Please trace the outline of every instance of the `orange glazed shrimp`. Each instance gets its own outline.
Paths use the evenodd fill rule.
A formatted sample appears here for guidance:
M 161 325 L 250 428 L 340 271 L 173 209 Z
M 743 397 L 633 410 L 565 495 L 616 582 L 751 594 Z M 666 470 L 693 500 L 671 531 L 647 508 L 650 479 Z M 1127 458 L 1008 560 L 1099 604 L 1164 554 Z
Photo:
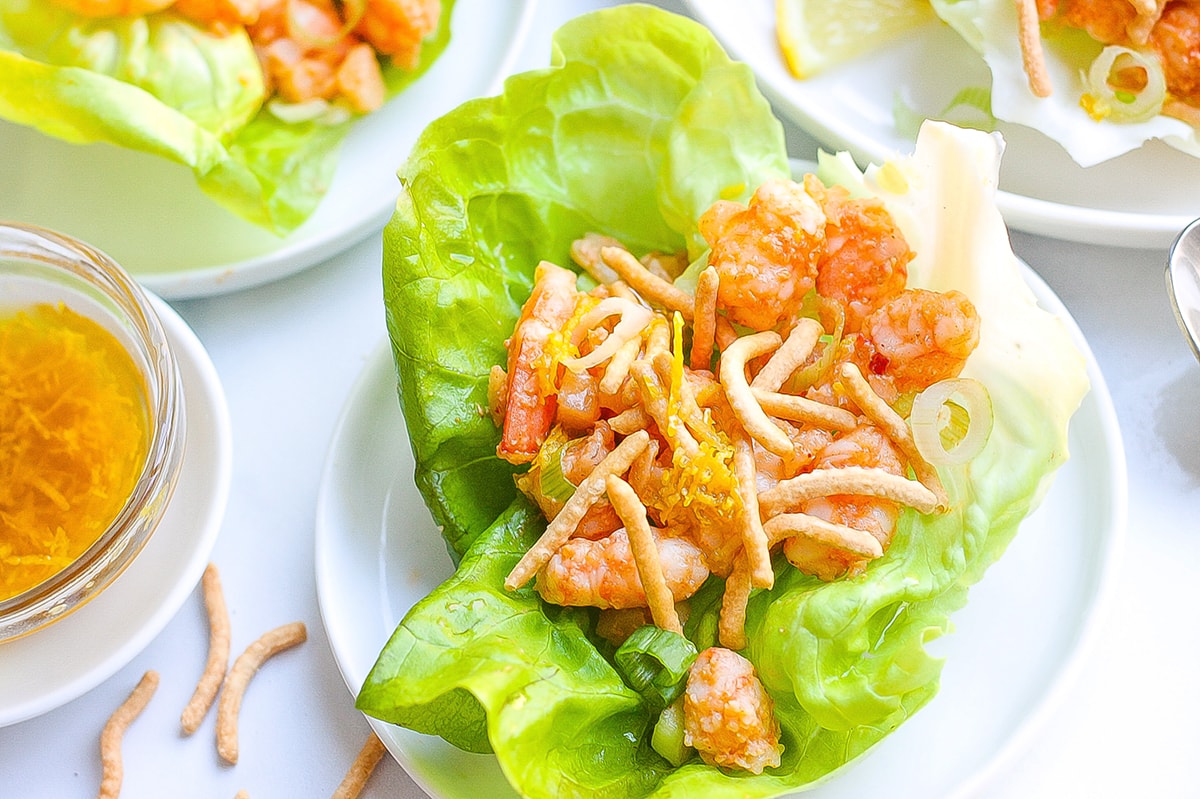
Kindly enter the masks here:
M 369 45 L 344 30 L 345 24 L 331 0 L 253 0 L 262 4 L 256 20 L 247 29 L 258 53 L 269 88 L 289 103 L 301 103 L 313 100 L 343 98 L 354 112 L 365 113 L 378 109 L 386 99 L 386 89 L 376 54 Z M 180 0 L 180 2 L 211 2 L 215 0 Z M 216 2 L 245 2 L 249 0 L 216 0 Z
M 861 496 L 835 495 L 807 501 L 801 505 L 800 511 L 835 524 L 840 524 L 870 533 L 886 552 L 901 512 L 899 505 L 889 500 Z M 853 466 L 877 468 L 898 475 L 905 475 L 905 463 L 900 453 L 884 433 L 872 425 L 864 424 L 832 441 L 817 455 L 812 468 L 842 468 Z M 784 555 L 797 569 L 826 581 L 848 574 L 856 574 L 864 567 L 868 559 L 854 553 L 801 536 L 795 536 L 784 541 Z
M 749 660 L 735 652 L 721 647 L 711 647 L 701 652 L 689 670 L 684 696 L 684 743 L 696 748 L 705 762 L 713 765 L 743 769 L 759 775 L 765 768 L 779 765 L 783 748 L 779 742 L 780 728 L 774 713 L 774 703 L 757 676 Z
M 912 288 L 892 299 L 864 320 L 861 333 L 865 347 L 854 357 L 863 359 L 863 374 L 884 377 L 900 394 L 922 390 L 937 381 L 957 376 L 978 343 L 980 322 L 975 308 L 965 294 L 952 290 L 944 293 Z
M 1125 43 L 1129 41 L 1129 31 L 1136 23 L 1139 17 L 1139 11 L 1130 0 L 1060 0 L 1052 10 L 1064 24 L 1084 30 L 1093 38 L 1105 44 Z
M 718 201 L 699 219 L 699 230 L 710 247 L 709 263 L 716 268 L 720 279 L 717 305 L 731 321 L 760 331 L 771 329 L 779 322 L 792 316 L 799 308 L 805 295 L 814 285 L 825 233 L 824 215 L 816 201 L 796 182 L 785 180 L 767 181 L 756 190 L 747 207 L 728 201 Z
M 437 28 L 440 15 L 440 0 L 367 0 L 363 15 L 356 28 L 357 32 L 379 52 L 391 56 L 395 64 L 408 70 L 417 66 L 422 40 Z
M 877 199 L 852 199 L 843 187 L 824 187 L 814 175 L 806 175 L 805 184 L 808 193 L 819 201 L 827 218 L 824 252 L 817 266 L 816 288 L 820 296 L 840 302 L 845 312 L 845 331 L 851 333 L 859 329 L 864 318 L 887 301 L 899 295 L 907 285 L 907 265 L 914 255 L 883 204 Z
M 559 470 L 563 478 L 577 487 L 616 446 L 613 431 L 606 421 L 601 420 L 589 435 L 567 441 L 559 452 Z M 577 538 L 599 539 L 622 527 L 622 522 L 609 501 L 602 497 L 584 513 L 573 534 Z M 517 487 L 539 506 L 547 520 L 552 520 L 562 509 L 564 501 L 558 497 L 548 495 L 543 489 L 543 467 L 536 458 L 530 469 L 516 478 Z
M 1170 2 L 1164 8 L 1161 16 L 1149 34 L 1149 45 L 1158 53 L 1162 63 L 1168 92 L 1178 99 L 1193 106 L 1200 106 L 1200 2 L 1188 0 L 1184 2 Z
M 120 16 L 138 16 L 160 11 L 171 5 L 174 0 L 52 0 L 58 5 L 82 16 L 95 17 Z
M 257 20 L 247 28 L 259 56 L 268 86 L 285 101 L 295 103 L 331 97 L 335 90 L 335 72 L 346 47 L 340 43 L 341 21 L 330 0 L 264 0 Z
M 547 378 L 544 355 L 551 335 L 563 329 L 573 314 L 577 296 L 575 273 L 544 260 L 537 266 L 532 294 L 525 304 L 512 336 L 506 343 L 508 384 L 506 406 L 502 435 L 497 451 L 498 456 L 514 464 L 527 463 L 533 459 L 554 422 L 556 409 L 556 396 L 546 391 Z
M 210 25 L 219 30 L 245 26 L 257 21 L 260 11 L 260 0 L 176 0 L 173 9 L 184 16 L 198 22 Z
M 604 538 L 597 540 L 578 538 L 570 540 L 556 552 L 538 574 L 535 588 L 545 601 L 562 606 L 581 606 L 617 609 L 646 607 L 648 602 L 636 565 L 627 532 L 622 528 Z M 677 536 L 663 535 L 661 530 L 652 529 L 667 585 L 677 603 L 693 595 L 709 575 L 702 552 L 691 541 Z

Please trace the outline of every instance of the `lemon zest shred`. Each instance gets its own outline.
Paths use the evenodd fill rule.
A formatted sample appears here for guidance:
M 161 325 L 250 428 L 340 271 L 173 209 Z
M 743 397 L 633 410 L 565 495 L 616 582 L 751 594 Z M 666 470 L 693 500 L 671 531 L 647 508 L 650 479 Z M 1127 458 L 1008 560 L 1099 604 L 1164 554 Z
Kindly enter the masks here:
M 732 467 L 733 447 L 727 436 L 714 426 L 711 436 L 703 436 L 698 441 L 698 448 L 690 454 L 681 447 L 673 446 L 671 468 L 664 472 L 662 490 L 655 503 L 664 523 L 687 526 L 726 527 L 735 521 L 742 507 L 737 488 L 737 479 Z M 676 312 L 673 318 L 674 331 L 671 376 L 667 400 L 668 440 L 674 442 L 677 426 L 685 424 L 679 412 L 682 383 L 684 379 L 683 338 L 684 319 Z
M 572 314 L 562 328 L 551 332 L 544 351 L 533 363 L 537 374 L 539 390 L 543 398 L 555 395 L 558 391 L 557 381 L 563 361 L 580 357 L 580 349 L 573 341 L 575 333 L 585 315 L 598 304 L 598 300 L 588 295 L 579 295 Z

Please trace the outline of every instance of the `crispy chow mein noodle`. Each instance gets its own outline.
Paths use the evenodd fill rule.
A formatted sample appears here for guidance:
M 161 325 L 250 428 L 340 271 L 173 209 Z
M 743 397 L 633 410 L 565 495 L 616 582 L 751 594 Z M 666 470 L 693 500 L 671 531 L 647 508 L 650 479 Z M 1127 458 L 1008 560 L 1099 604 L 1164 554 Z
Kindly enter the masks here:
M 699 222 L 710 249 L 690 281 L 673 282 L 679 260 L 657 255 L 640 259 L 609 237 L 586 233 L 572 246 L 572 259 L 591 279 L 544 261 L 510 340 L 506 368 L 489 379 L 489 405 L 502 430 L 498 456 L 529 468 L 517 477 L 518 487 L 546 513 L 548 527 L 504 581 L 510 591 L 531 584 L 547 603 L 601 608 L 598 629 L 619 640 L 644 623 L 682 633 L 687 601 L 708 579 L 724 583 L 717 634 L 722 650 L 745 648 L 747 607 L 753 592 L 772 589 L 778 570 L 795 568 L 819 580 L 851 579 L 886 553 L 901 513 L 944 513 L 950 504 L 934 463 L 917 446 L 905 416 L 915 397 L 930 386 L 958 376 L 978 342 L 979 318 L 965 295 L 907 288 L 907 264 L 913 253 L 879 201 L 854 198 L 809 176 L 802 183 L 778 179 L 760 186 L 747 206 L 720 200 Z M 704 759 L 755 771 L 778 761 L 778 740 L 764 739 L 701 750 Z M 751 670 L 750 678 L 735 680 L 746 699 L 762 690 Z M 707 658 L 703 669 L 736 668 L 742 661 Z M 731 751 L 748 746 L 761 753 L 739 765 Z M 684 704 L 704 711 L 711 691 Z M 857 239 L 884 242 L 873 249 Z M 710 673 L 695 684 L 724 677 Z

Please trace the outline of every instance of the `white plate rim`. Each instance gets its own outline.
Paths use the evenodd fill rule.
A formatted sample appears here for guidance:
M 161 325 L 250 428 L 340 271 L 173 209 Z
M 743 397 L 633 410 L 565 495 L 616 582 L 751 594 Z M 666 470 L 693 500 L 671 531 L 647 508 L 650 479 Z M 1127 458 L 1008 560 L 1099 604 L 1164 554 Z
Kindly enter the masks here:
M 1095 443 L 1104 457 L 1100 470 L 1107 483 L 1099 494 L 1107 498 L 1106 527 L 1096 537 L 1098 566 L 1074 640 L 1053 674 L 1033 700 L 1029 711 L 1000 747 L 966 779 L 958 782 L 950 795 L 956 799 L 972 797 L 1006 769 L 1025 751 L 1077 678 L 1110 611 L 1126 527 L 1128 495 L 1124 448 L 1112 399 L 1098 365 L 1080 329 L 1052 290 L 1028 266 L 1021 264 L 1024 277 L 1042 306 L 1061 317 L 1086 360 L 1091 389 L 1080 406 L 1095 414 L 1099 437 Z M 395 377 L 389 341 L 381 341 L 352 387 L 334 431 L 318 495 L 315 532 L 316 585 L 321 616 L 332 653 L 353 699 L 379 652 L 350 651 L 345 626 L 362 622 L 338 616 L 336 595 L 348 577 L 335 572 L 336 552 L 354 532 L 339 528 L 337 483 L 343 469 L 361 455 L 344 450 L 353 426 L 365 423 L 359 414 L 381 398 L 375 395 L 386 385 L 395 397 Z M 428 757 L 414 756 L 408 748 L 416 734 L 367 718 L 390 752 L 420 787 L 432 796 L 440 796 L 436 776 L 427 770 Z M 412 465 L 406 436 L 390 445 L 405 449 L 406 464 Z M 477 760 L 480 768 L 498 768 L 493 757 Z M 403 426 L 397 400 L 392 412 Z M 391 632 L 389 628 L 379 643 L 380 649 Z M 373 579 L 383 579 L 381 570 Z
M 1094 208 L 1037 198 L 1000 189 L 996 194 L 996 203 L 1009 226 L 1020 231 L 1074 242 L 1140 248 L 1158 248 L 1168 246 L 1185 226 L 1200 215 L 1200 203 L 1195 214 L 1157 214 Z M 747 63 L 754 70 L 760 86 L 772 103 L 823 145 L 847 150 L 860 162 L 880 162 L 893 156 L 886 146 L 870 135 L 868 123 L 829 114 L 828 110 L 800 105 L 788 87 L 795 88 L 795 79 L 789 77 L 777 46 L 765 49 L 733 37 L 723 20 L 736 10 L 722 0 L 682 0 L 691 15 L 711 30 L 733 58 Z
M 232 474 L 232 431 L 227 403 L 217 372 L 203 345 L 183 319 L 165 302 L 151 294 L 150 299 L 178 358 L 183 382 L 187 416 L 186 447 L 179 481 L 161 523 L 140 554 L 102 594 L 55 624 L 0 646 L 0 727 L 27 720 L 55 709 L 94 688 L 132 660 L 164 629 L 199 582 L 219 533 L 230 490 Z M 8 695 L 6 674 L 20 673 L 26 679 L 32 672 L 47 677 L 44 684 L 23 687 L 19 697 Z M 77 646 L 81 637 L 96 640 L 91 630 L 105 629 L 105 650 Z M 45 667 L 61 662 L 69 662 L 69 677 L 59 680 L 61 670 Z M 146 603 L 146 590 L 151 591 L 153 603 Z
M 1079 630 L 1076 643 L 1051 682 L 1047 685 L 1042 699 L 1005 745 L 968 780 L 953 793 L 950 799 L 968 799 L 979 794 L 1000 775 L 1014 766 L 1022 754 L 1030 748 L 1039 732 L 1062 704 L 1066 695 L 1077 680 L 1112 612 L 1119 580 L 1121 556 L 1124 550 L 1128 516 L 1128 481 L 1125 451 L 1117 414 L 1105 379 L 1089 343 L 1073 317 L 1042 278 L 1027 265 L 1021 262 L 1024 277 L 1042 306 L 1050 308 L 1061 318 L 1077 348 L 1084 356 L 1091 390 L 1084 400 L 1098 416 L 1101 428 L 1105 435 L 1102 445 L 1110 455 L 1105 462 L 1111 531 L 1104 539 L 1103 556 L 1090 612 Z

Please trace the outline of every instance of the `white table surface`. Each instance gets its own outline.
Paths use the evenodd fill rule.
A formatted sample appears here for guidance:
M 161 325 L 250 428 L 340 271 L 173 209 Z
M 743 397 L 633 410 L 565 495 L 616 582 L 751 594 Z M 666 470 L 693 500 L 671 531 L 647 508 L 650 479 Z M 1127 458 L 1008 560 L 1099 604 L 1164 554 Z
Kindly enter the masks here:
M 198 588 L 160 635 L 125 667 L 85 695 L 34 719 L 0 729 L 0 798 L 81 797 L 96 795 L 100 777 L 98 738 L 103 724 L 148 668 L 163 675 L 157 694 L 124 738 L 124 797 L 231 797 L 243 787 L 254 797 L 320 797 L 332 793 L 369 731 L 339 674 L 320 619 L 314 581 L 313 545 L 315 499 L 327 447 L 349 388 L 385 332 L 380 281 L 381 241 L 375 236 L 301 274 L 233 294 L 173 303 L 208 349 L 224 384 L 234 428 L 234 477 L 227 512 L 212 558 L 221 570 L 233 624 L 233 655 L 266 629 L 297 619 L 308 624 L 309 641 L 270 663 L 253 683 L 241 713 L 241 760 L 234 768 L 221 764 L 213 744 L 214 712 L 192 738 L 181 737 L 177 719 L 193 688 L 207 649 L 207 624 Z M 1195 721 L 1200 708 L 1200 637 L 1195 630 L 1194 595 L 1200 558 L 1200 369 L 1175 326 L 1163 286 L 1164 251 L 1091 247 L 1013 233 L 1014 248 L 1058 293 L 1088 338 L 1113 394 L 1128 457 L 1130 521 L 1113 601 L 1081 672 L 1038 727 L 1015 765 L 984 787 L 984 799 L 1039 797 L 1186 797 L 1200 793 L 1200 728 Z M 608 3 L 544 0 L 517 69 L 541 66 L 548 60 L 550 32 L 569 16 Z M 386 756 L 362 795 L 376 798 L 423 799 L 424 795 L 396 763 Z M 788 129 L 791 155 L 811 158 L 816 145 L 801 133 Z M 907 797 L 901 784 L 892 796 Z

